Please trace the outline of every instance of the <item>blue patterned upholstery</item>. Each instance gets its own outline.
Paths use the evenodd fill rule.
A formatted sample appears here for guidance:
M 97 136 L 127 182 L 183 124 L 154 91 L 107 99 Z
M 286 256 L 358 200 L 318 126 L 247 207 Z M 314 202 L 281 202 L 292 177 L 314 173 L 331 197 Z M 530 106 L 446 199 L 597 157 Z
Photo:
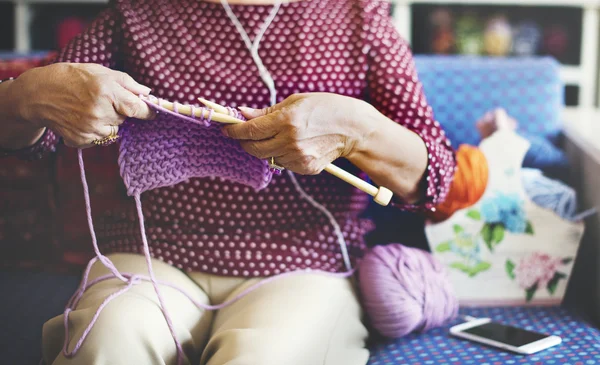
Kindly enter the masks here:
M 560 336 L 564 342 L 557 346 L 533 355 L 525 356 L 510 353 L 463 340 L 450 337 L 448 330 L 451 325 L 443 328 L 435 329 L 423 334 L 414 334 L 392 342 L 379 341 L 371 346 L 372 355 L 368 365 L 402 364 L 407 365 L 494 365 L 519 364 L 523 365 L 560 364 L 581 365 L 600 364 L 600 331 L 582 319 L 561 308 L 513 307 L 515 308 L 477 308 L 461 310 L 461 314 L 479 318 L 483 317 L 531 330 Z
M 563 104 L 563 84 L 559 77 L 559 64 L 551 58 L 511 59 L 453 56 L 415 56 L 415 63 L 428 100 L 433 107 L 436 118 L 444 127 L 454 147 L 462 143 L 478 145 L 480 140 L 477 131 L 474 127 L 476 121 L 489 110 L 498 107 L 504 108 L 520 122 L 520 132 L 550 137 L 556 136 L 560 130 L 560 111 Z

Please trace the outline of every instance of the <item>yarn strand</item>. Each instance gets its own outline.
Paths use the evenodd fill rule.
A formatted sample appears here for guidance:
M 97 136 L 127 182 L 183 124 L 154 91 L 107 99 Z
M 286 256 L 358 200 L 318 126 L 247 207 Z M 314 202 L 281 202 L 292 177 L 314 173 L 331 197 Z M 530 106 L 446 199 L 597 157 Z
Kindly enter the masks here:
M 149 276 L 159 301 L 161 309 L 166 321 L 176 346 L 177 350 L 177 364 L 180 365 L 183 363 L 183 349 L 174 329 L 174 325 L 166 307 L 165 302 L 160 290 L 154 273 L 146 234 L 141 200 L 139 193 L 134 196 L 135 201 L 143 246 L 144 254 L 146 261 Z
M 86 178 L 85 173 L 85 169 L 83 159 L 82 151 L 80 148 L 78 151 L 78 159 L 80 170 L 81 178 L 84 194 L 86 212 L 88 220 L 88 225 L 90 232 L 94 251 L 99 260 L 113 273 L 116 277 L 125 282 L 127 281 L 119 272 L 114 265 L 108 258 L 101 254 L 98 247 L 97 240 L 91 214 L 91 207 L 89 189 Z
M 184 289 L 170 283 L 159 281 L 156 277 L 153 269 L 152 260 L 145 228 L 141 198 L 139 193 L 134 195 L 143 247 L 143 251 L 148 271 L 148 276 L 129 273 L 120 273 L 110 259 L 102 254 L 99 249 L 93 223 L 89 189 L 85 172 L 82 150 L 78 149 L 78 154 L 81 182 L 82 182 L 87 219 L 93 246 L 96 256 L 89 261 L 84 271 L 80 286 L 67 303 L 63 315 L 63 321 L 65 332 L 62 354 L 67 358 L 73 358 L 81 348 L 105 307 L 114 299 L 122 295 L 141 282 L 151 282 L 156 293 L 162 312 L 174 341 L 177 353 L 177 364 L 182 365 L 184 358 L 184 354 L 182 346 L 176 334 L 175 328 L 160 289 L 160 285 L 170 287 L 180 292 L 198 307 L 207 310 L 218 310 L 226 307 L 236 302 L 245 296 L 263 286 L 280 279 L 303 274 L 320 274 L 326 276 L 340 278 L 347 278 L 354 275 L 355 270 L 350 268 L 347 272 L 335 273 L 311 269 L 292 271 L 260 280 L 229 300 L 217 305 L 209 305 L 195 301 Z M 70 352 L 68 348 L 70 340 L 69 327 L 70 314 L 76 309 L 85 292 L 93 286 L 101 282 L 117 278 L 126 285 L 105 298 L 96 310 L 91 320 Z M 108 269 L 110 273 L 89 281 L 89 275 L 93 266 L 99 261 Z M 336 223 L 336 229 L 341 231 Z

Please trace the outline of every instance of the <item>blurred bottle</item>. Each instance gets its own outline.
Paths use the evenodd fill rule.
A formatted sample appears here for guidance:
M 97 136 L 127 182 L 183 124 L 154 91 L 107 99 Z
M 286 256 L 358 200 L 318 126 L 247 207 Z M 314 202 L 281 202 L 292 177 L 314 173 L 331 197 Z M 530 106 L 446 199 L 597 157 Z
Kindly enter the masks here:
M 568 30 L 563 26 L 559 24 L 555 24 L 546 28 L 544 32 L 544 52 L 550 55 L 559 59 L 564 57 L 568 47 Z
M 482 27 L 480 22 L 476 14 L 469 12 L 460 17 L 457 21 L 455 30 L 456 38 L 456 47 L 458 53 L 468 55 L 478 55 L 482 53 L 483 46 Z
M 453 52 L 454 44 L 453 20 L 452 12 L 445 8 L 439 8 L 430 14 L 430 25 L 432 32 L 432 36 L 430 46 L 432 52 L 436 54 L 449 54 Z
M 534 56 L 539 52 L 542 36 L 540 28 L 535 22 L 525 21 L 517 25 L 514 30 L 513 43 L 513 47 L 512 51 L 515 56 Z
M 512 32 L 510 24 L 505 16 L 501 15 L 497 15 L 489 19 L 484 32 L 484 49 L 487 54 L 493 56 L 505 56 L 509 54 L 512 46 Z

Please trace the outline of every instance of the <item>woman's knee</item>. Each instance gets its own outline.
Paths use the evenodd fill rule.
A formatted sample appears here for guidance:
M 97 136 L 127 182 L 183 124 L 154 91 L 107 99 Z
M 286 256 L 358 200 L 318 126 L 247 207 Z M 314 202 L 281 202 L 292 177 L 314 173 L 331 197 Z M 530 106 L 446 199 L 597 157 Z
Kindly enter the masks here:
M 201 365 L 245 365 L 249 364 L 272 365 L 312 365 L 316 364 L 333 365 L 365 365 L 369 357 L 369 352 L 365 347 L 364 342 L 358 341 L 356 335 L 351 334 L 346 336 L 338 335 L 336 339 L 331 339 L 321 333 L 319 326 L 314 326 L 309 331 L 299 332 L 288 331 L 284 328 L 278 329 L 233 329 L 221 332 L 212 337 L 202 356 Z M 340 342 L 339 337 L 346 337 Z
M 48 365 L 67 365 L 84 364 L 88 365 L 153 364 L 175 364 L 177 353 L 175 344 L 158 303 L 135 293 L 126 293 L 115 299 L 104 308 L 91 328 L 81 346 L 77 345 L 89 326 L 97 308 L 81 308 L 70 313 L 68 323 L 68 338 L 66 351 L 62 350 L 65 336 L 64 319 L 62 315 L 52 319 L 45 324 L 43 330 L 43 339 L 44 359 Z M 192 345 L 185 345 L 194 343 L 190 331 L 179 328 L 177 332 L 178 339 L 183 343 L 188 358 L 195 358 L 199 350 Z

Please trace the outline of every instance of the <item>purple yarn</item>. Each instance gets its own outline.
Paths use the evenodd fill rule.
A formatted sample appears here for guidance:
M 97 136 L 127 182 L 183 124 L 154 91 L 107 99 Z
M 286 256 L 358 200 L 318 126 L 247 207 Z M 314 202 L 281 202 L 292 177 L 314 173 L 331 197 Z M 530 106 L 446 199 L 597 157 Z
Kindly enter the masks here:
M 359 270 L 359 284 L 362 295 L 362 301 L 373 328 L 385 337 L 398 338 L 415 331 L 424 331 L 442 325 L 457 316 L 459 305 L 458 301 L 452 290 L 452 285 L 443 266 L 429 253 L 419 249 L 411 248 L 398 244 L 391 244 L 384 246 L 377 246 L 371 249 L 364 257 L 360 263 Z
M 127 188 L 128 195 L 132 196 L 160 187 L 171 186 L 193 177 L 206 177 L 215 176 L 246 185 L 258 190 L 265 188 L 271 181 L 273 172 L 267 161 L 259 159 L 245 152 L 238 141 L 224 136 L 218 123 L 210 123 L 211 111 L 208 118 L 194 118 L 177 113 L 178 104 L 174 104 L 175 112 L 146 101 L 157 113 L 157 118 L 149 121 L 130 118 L 122 125 L 120 133 L 119 162 L 121 176 Z

